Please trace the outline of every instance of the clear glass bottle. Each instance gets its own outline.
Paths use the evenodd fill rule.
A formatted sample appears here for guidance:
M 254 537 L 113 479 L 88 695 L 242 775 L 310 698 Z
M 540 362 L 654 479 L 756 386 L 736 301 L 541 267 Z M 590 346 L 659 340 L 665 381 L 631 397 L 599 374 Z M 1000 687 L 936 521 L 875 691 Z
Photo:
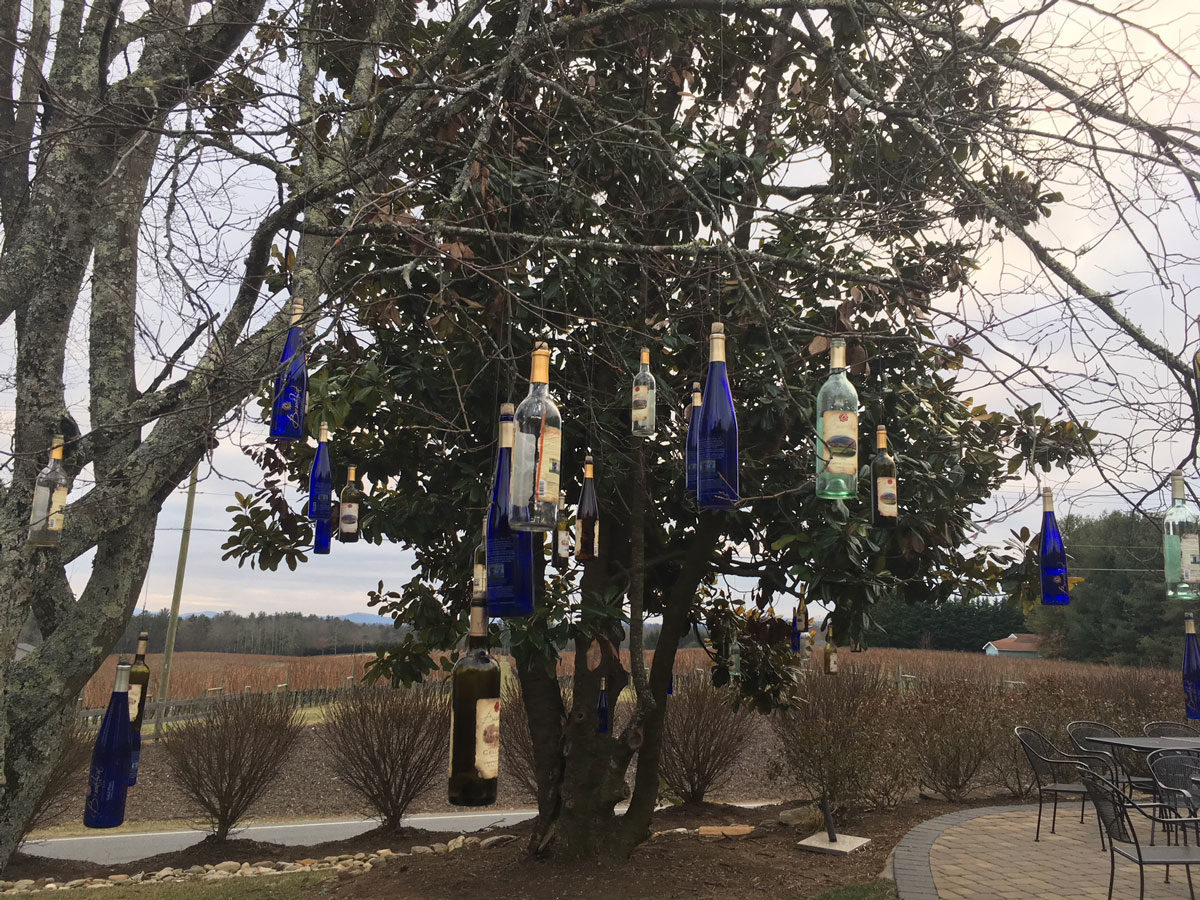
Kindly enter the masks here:
M 846 345 L 844 339 L 836 338 L 831 341 L 831 372 L 817 394 L 816 445 L 816 494 L 823 499 L 849 499 L 857 496 L 858 452 L 858 414 L 859 402 L 857 392 L 846 373 Z
M 63 453 L 63 435 L 54 435 L 48 465 L 40 471 L 35 480 L 27 538 L 27 545 L 34 547 L 46 547 L 57 546 L 61 543 L 65 520 L 64 510 L 68 494 L 68 477 L 62 463 Z
M 1175 599 L 1194 600 L 1200 597 L 1200 517 L 1194 508 L 1187 503 L 1184 479 L 1181 469 L 1171 474 L 1172 504 L 1165 517 L 1163 529 L 1164 571 L 1168 597 Z
M 350 543 L 358 541 L 360 536 L 359 529 L 360 508 L 364 496 L 356 481 L 356 466 L 350 465 L 347 472 L 347 480 L 339 496 L 338 523 L 338 539 L 342 542 Z
M 1039 564 L 1042 587 L 1042 604 L 1047 605 L 1065 605 L 1069 603 L 1069 580 L 1065 548 L 1060 530 L 1057 525 L 1051 488 L 1046 488 L 1043 492 L 1043 524 L 1040 543 Z
M 533 352 L 529 393 L 515 411 L 515 438 L 512 457 L 509 522 L 512 528 L 519 531 L 552 531 L 555 525 L 560 497 L 561 465 L 561 417 L 557 406 L 548 389 L 548 380 L 550 352 L 546 344 L 539 342 Z
M 739 501 L 738 426 L 727 373 L 724 327 L 722 323 L 713 323 L 710 336 L 710 361 L 703 394 L 698 427 L 693 414 L 693 425 L 698 429 L 697 458 L 697 505 L 702 510 L 718 510 L 735 508 Z
M 488 630 L 486 610 L 482 604 L 472 602 L 467 651 L 459 658 L 451 673 L 451 722 L 448 800 L 455 806 L 484 806 L 494 804 L 497 795 L 500 728 L 500 699 L 501 675 L 498 663 L 488 652 Z
M 656 380 L 650 372 L 650 348 L 641 348 L 640 369 L 634 378 L 632 393 L 632 433 L 637 436 L 652 437 L 656 430 Z
M 895 528 L 898 520 L 898 500 L 897 469 L 895 460 L 888 450 L 888 439 L 886 426 L 880 424 L 877 428 L 877 451 L 871 462 L 872 490 L 872 524 L 879 528 Z
M 307 361 L 303 343 L 303 330 L 299 323 L 303 315 L 304 301 L 300 298 L 293 299 L 290 325 L 282 352 L 274 386 L 269 434 L 271 438 L 282 441 L 301 440 L 305 437 L 305 416 L 307 411 L 308 393 Z

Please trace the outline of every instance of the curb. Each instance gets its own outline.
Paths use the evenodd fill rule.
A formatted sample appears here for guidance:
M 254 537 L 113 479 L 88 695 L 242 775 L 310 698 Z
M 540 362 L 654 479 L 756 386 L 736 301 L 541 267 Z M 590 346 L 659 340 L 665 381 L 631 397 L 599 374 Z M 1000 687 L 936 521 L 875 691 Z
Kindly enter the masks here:
M 932 872 L 930 857 L 932 848 L 937 839 L 948 829 L 980 817 L 1004 813 L 1032 811 L 1037 809 L 1036 804 L 983 807 L 946 814 L 923 822 L 908 832 L 896 846 L 893 852 L 892 871 L 899 900 L 939 900 Z

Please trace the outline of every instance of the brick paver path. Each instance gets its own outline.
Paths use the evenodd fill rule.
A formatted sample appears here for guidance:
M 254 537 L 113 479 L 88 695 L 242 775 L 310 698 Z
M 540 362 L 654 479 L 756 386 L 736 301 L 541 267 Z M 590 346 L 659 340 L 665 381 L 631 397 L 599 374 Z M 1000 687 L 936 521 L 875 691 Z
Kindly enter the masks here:
M 1037 807 L 995 807 L 956 813 L 930 820 L 910 832 L 896 849 L 893 868 L 900 900 L 1106 900 L 1109 874 L 1109 852 L 1101 851 L 1095 815 L 1090 806 L 1085 824 L 1078 823 L 1078 804 L 1060 805 L 1057 834 L 1049 834 L 1049 810 L 1044 818 L 1041 842 L 1033 842 Z M 1172 867 L 1170 884 L 1163 884 L 1164 870 L 1162 866 L 1146 868 L 1146 900 L 1173 900 L 1190 897 L 1183 868 Z M 1136 864 L 1118 858 L 1113 900 L 1138 898 L 1138 872 Z M 1200 889 L 1200 867 L 1192 875 Z

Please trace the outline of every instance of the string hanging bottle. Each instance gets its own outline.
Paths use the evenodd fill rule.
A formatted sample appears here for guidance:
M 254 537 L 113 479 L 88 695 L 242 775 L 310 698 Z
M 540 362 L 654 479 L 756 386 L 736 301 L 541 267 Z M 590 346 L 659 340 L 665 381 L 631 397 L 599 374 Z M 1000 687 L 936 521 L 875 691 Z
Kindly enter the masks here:
M 710 361 L 703 393 L 698 430 L 697 455 L 697 500 L 700 510 L 718 510 L 736 508 L 739 496 L 738 431 L 735 411 L 727 375 L 724 327 L 722 323 L 713 323 L 710 336 Z
M 49 463 L 36 475 L 26 542 L 30 547 L 51 547 L 60 545 L 65 524 L 65 506 L 67 501 L 69 480 L 63 465 L 63 435 L 53 435 Z
M 338 537 L 341 542 L 350 543 L 359 541 L 359 530 L 360 510 L 364 495 L 356 480 L 356 466 L 350 465 L 347 472 L 347 481 L 340 494 L 338 508 Z
M 823 499 L 847 499 L 855 497 L 857 493 L 858 453 L 858 394 L 848 378 L 846 368 L 846 342 L 837 337 L 830 342 L 831 354 L 831 372 L 817 394 L 816 447 L 816 494 Z
M 487 518 L 485 514 L 482 524 L 480 540 L 473 552 L 472 601 L 486 605 L 487 596 L 486 557 L 486 544 Z
M 553 541 L 553 561 L 555 566 L 559 571 L 564 573 L 569 570 L 572 552 L 569 522 L 564 518 L 560 517 L 556 524 Z
M 1182 677 L 1185 696 L 1186 716 L 1190 719 L 1200 719 L 1200 640 L 1197 636 L 1193 613 L 1186 613 L 1184 617 L 1185 623 L 1185 632 Z
M 308 399 L 308 380 L 306 355 L 303 344 L 303 330 L 299 323 L 303 315 L 304 300 L 296 297 L 292 304 L 291 321 L 280 360 L 274 386 L 269 434 L 272 439 L 287 441 L 303 439 L 305 435 L 305 421 Z
M 137 651 L 132 665 L 130 669 L 128 699 L 130 723 L 130 760 L 128 782 L 129 786 L 134 786 L 137 781 L 140 762 L 141 734 L 146 705 L 151 672 L 146 660 L 148 632 L 141 632 L 138 638 Z
M 494 804 L 497 794 L 500 729 L 500 697 L 501 675 L 498 663 L 488 654 L 488 626 L 485 606 L 472 601 L 466 652 L 459 658 L 451 672 L 451 720 L 448 800 L 455 806 L 484 806 Z
M 652 438 L 656 430 L 656 380 L 650 372 L 650 352 L 648 348 L 641 348 L 640 368 L 633 381 L 631 417 L 633 435 Z
M 826 674 L 836 674 L 838 670 L 838 661 L 837 654 L 838 648 L 834 636 L 834 631 L 832 623 L 829 623 L 826 630 L 825 647 L 823 656 L 824 670 Z
M 584 480 L 577 511 L 575 556 L 578 561 L 585 562 L 597 559 L 599 555 L 599 527 L 598 506 L 594 482 L 594 468 L 593 457 L 589 455 L 585 459 L 585 467 Z
M 898 498 L 897 469 L 895 460 L 888 449 L 888 438 L 886 426 L 880 424 L 877 428 L 877 451 L 871 463 L 872 511 L 872 524 L 879 528 L 895 528 L 898 520 Z
M 807 630 L 807 611 L 803 619 L 799 616 L 799 606 L 793 612 L 791 627 L 791 650 L 793 654 L 802 655 L 804 648 L 804 641 Z
M 601 677 L 597 703 L 597 733 L 602 733 L 606 734 L 610 732 L 610 713 L 606 679 L 605 677 Z
M 123 825 L 129 779 L 131 731 L 128 696 L 129 688 L 130 664 L 122 662 L 117 665 L 114 687 L 97 736 L 92 755 L 84 813 L 84 825 L 89 828 L 111 828 Z
M 515 411 L 515 442 L 513 446 L 509 520 L 512 528 L 522 531 L 552 531 L 555 525 L 560 497 L 561 465 L 561 415 L 548 387 L 549 361 L 550 353 L 546 344 L 539 342 L 533 352 L 529 393 Z
M 692 387 L 690 404 L 687 409 L 687 426 L 685 444 L 685 489 L 690 496 L 695 497 L 697 488 L 697 478 L 699 435 L 699 424 L 702 401 L 701 387 L 699 382 L 693 382 Z
M 1039 564 L 1042 588 L 1042 603 L 1046 605 L 1065 605 L 1069 603 L 1069 581 L 1065 549 L 1062 536 L 1055 517 L 1052 490 L 1046 487 L 1043 492 L 1043 523 L 1040 542 Z
M 318 445 L 310 473 L 308 514 L 314 523 L 314 554 L 329 554 L 333 532 L 332 515 L 332 481 L 330 457 L 328 446 L 329 430 L 326 422 L 322 421 L 320 425 Z
M 1181 470 L 1176 470 L 1171 474 L 1172 504 L 1165 517 L 1163 529 L 1164 571 L 1168 598 L 1194 601 L 1200 597 L 1200 517 L 1187 502 L 1184 478 Z
M 506 402 L 499 407 L 499 442 L 491 498 L 487 515 L 485 537 L 487 606 L 489 615 L 509 617 L 532 615 L 534 608 L 534 533 L 515 530 L 511 527 L 510 514 L 512 507 L 510 493 L 514 446 L 514 406 Z

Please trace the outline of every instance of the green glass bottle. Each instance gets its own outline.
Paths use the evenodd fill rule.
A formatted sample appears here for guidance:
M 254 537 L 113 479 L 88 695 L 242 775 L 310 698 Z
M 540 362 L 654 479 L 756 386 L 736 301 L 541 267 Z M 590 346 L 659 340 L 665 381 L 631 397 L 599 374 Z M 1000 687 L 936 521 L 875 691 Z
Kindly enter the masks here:
M 470 611 L 470 627 L 467 652 L 456 663 L 451 674 L 451 709 L 450 754 L 448 797 L 450 804 L 458 806 L 484 806 L 494 804 L 497 795 L 500 729 L 500 698 L 501 676 L 499 665 L 488 653 L 488 628 L 485 604 L 473 600 Z
M 858 394 L 846 375 L 846 345 L 843 339 L 832 339 L 831 344 L 831 372 L 817 395 L 816 442 L 816 493 L 821 499 L 847 499 L 855 497 L 857 493 L 858 455 Z
M 1164 519 L 1163 535 L 1164 553 L 1164 571 L 1168 597 L 1173 599 L 1194 600 L 1200 597 L 1200 518 L 1194 508 L 1187 503 L 1183 473 L 1178 469 L 1171 474 L 1172 504 Z

